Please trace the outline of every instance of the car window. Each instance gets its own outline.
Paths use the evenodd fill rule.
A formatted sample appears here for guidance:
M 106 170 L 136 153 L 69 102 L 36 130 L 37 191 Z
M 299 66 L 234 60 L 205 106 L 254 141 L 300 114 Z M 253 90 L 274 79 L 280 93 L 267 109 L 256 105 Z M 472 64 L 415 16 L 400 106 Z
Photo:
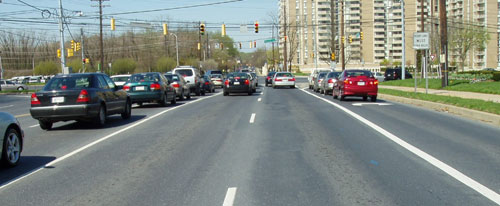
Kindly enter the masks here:
M 233 74 L 229 74 L 228 77 L 230 79 L 248 79 L 249 77 L 247 73 L 231 73 Z
M 111 79 L 115 82 L 124 82 L 128 81 L 129 77 L 114 77 Z
M 157 82 L 160 81 L 160 76 L 158 74 L 154 74 L 148 73 L 146 74 L 135 74 L 130 77 L 130 82 L 134 83 L 141 82 L 149 82 L 153 81 Z
M 90 88 L 91 86 L 91 78 L 90 74 L 85 76 L 72 76 L 60 77 L 52 78 L 43 89 L 44 91 L 59 90 L 73 90 Z
M 99 88 L 105 89 L 109 89 L 109 86 L 102 75 L 99 75 L 97 76 Z
M 6 81 L 6 84 L 14 84 L 14 83 L 10 81 Z
M 278 73 L 277 72 L 276 77 L 291 77 L 294 76 L 290 73 Z
M 212 78 L 222 78 L 222 75 L 220 74 L 216 74 L 212 75 Z
M 270 72 L 270 74 L 269 72 L 267 76 L 275 76 L 273 75 L 277 72 Z
M 114 83 L 110 78 L 111 77 L 105 76 L 107 75 L 102 75 L 104 78 L 109 88 L 113 89 L 115 88 L 115 84 Z
M 364 76 L 371 77 L 373 76 L 371 72 L 369 71 L 347 71 L 346 74 L 347 77 L 351 77 Z
M 180 69 L 176 70 L 176 73 L 181 75 L 184 76 L 193 76 L 193 71 L 190 69 Z
M 327 77 L 330 78 L 338 77 L 339 76 L 341 72 L 330 72 Z

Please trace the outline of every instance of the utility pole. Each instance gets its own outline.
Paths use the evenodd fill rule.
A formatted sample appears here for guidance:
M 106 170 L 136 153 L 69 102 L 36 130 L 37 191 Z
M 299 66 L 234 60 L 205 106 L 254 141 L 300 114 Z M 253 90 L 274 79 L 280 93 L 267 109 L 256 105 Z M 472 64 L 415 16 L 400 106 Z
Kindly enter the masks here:
M 202 56 L 202 40 L 201 35 L 201 31 L 199 28 L 199 43 L 200 47 L 199 52 L 199 58 L 200 64 L 201 66 Z M 200 27 L 201 23 L 200 21 L 198 25 L 199 25 Z
M 207 34 L 206 38 L 207 36 L 206 41 L 206 54 L 207 58 L 210 58 L 210 52 L 209 48 L 210 50 L 209 46 L 210 48 L 209 44 L 210 46 L 209 41 L 209 34 L 207 31 L 206 36 Z
M 2 52 L 0 50 L 0 79 L 4 79 L 4 74 L 3 76 L 4 71 L 2 63 L 2 59 L 1 56 Z
M 440 56 L 442 75 L 442 86 L 443 88 L 448 86 L 448 62 L 447 31 L 447 26 L 446 5 L 446 0 L 439 0 L 440 23 L 441 48 L 441 58 Z
M 277 70 L 275 68 L 275 45 L 273 40 L 272 45 L 272 53 L 273 65 L 272 69 L 273 67 L 273 70 Z M 274 28 L 275 26 L 273 22 L 272 29 L 272 38 L 275 38 L 274 29 L 276 28 Z
M 346 70 L 345 69 L 345 46 L 344 39 L 345 41 L 344 30 L 344 0 L 340 0 L 341 4 L 341 44 L 342 62 L 342 71 Z
M 102 16 L 102 10 L 104 6 L 104 5 L 101 4 L 105 1 L 110 1 L 108 0 L 90 0 L 93 1 L 98 1 L 99 3 L 98 8 L 99 6 L 99 13 L 100 31 L 100 43 L 99 41 L 100 49 L 100 63 L 98 67 L 100 72 L 101 68 L 103 70 L 105 63 L 104 65 L 104 60 L 103 43 L 103 33 Z
M 402 55 L 402 76 L 402 80 L 404 80 L 406 75 L 405 67 L 406 61 L 406 52 L 405 35 L 405 5 L 404 0 L 401 0 L 402 18 Z
M 61 59 L 61 65 L 62 73 L 65 74 L 69 72 L 70 71 L 66 71 L 65 51 L 64 40 L 64 31 L 63 20 L 64 16 L 63 15 L 63 11 L 62 0 L 59 0 L 60 13 L 59 18 L 60 39 L 60 43 Z
M 283 50 L 284 67 L 285 71 L 288 71 L 287 58 L 287 24 L 286 7 L 286 1 L 284 1 L 284 52 Z
M 81 28 L 81 49 L 82 65 L 82 72 L 85 73 L 85 62 L 84 47 L 84 35 L 83 28 Z
M 176 53 L 177 67 L 179 66 L 179 52 L 178 48 L 179 50 L 178 43 L 178 38 L 176 34 L 172 33 L 170 34 L 173 35 L 175 37 L 176 45 Z
M 335 9 L 335 1 L 332 0 L 330 5 L 331 17 L 331 35 L 332 33 L 331 40 L 331 54 L 332 52 L 335 56 L 338 54 L 336 48 L 336 42 L 335 34 L 336 36 L 335 17 L 336 16 Z M 333 60 L 332 59 L 331 64 L 334 64 L 335 62 L 335 60 Z M 330 57 L 331 59 L 331 56 Z

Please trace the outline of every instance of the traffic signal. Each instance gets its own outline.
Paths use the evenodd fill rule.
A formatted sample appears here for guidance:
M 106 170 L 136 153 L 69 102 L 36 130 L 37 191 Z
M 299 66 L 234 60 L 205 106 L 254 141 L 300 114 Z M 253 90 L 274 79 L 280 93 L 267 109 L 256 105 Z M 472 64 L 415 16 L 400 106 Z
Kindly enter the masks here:
M 255 23 L 255 33 L 258 33 L 259 31 L 259 24 L 257 20 Z
M 336 58 L 335 54 L 336 53 L 331 53 L 331 61 L 335 61 L 335 56 Z
M 226 34 L 226 25 L 224 24 L 222 24 L 221 31 L 221 36 L 225 36 Z
M 200 31 L 201 35 L 204 35 L 205 33 L 205 24 L 200 24 Z
M 198 50 L 201 50 L 201 43 L 198 43 Z
M 57 57 L 60 58 L 61 58 L 61 50 L 59 49 L 57 49 Z
M 68 55 L 66 56 L 71 57 L 74 55 L 73 51 L 75 50 L 72 49 L 67 49 Z
M 242 43 L 240 42 L 239 44 L 239 48 L 242 49 Z
M 360 32 L 360 39 L 363 40 L 363 32 Z
M 89 58 L 85 58 L 85 63 L 88 63 L 86 64 L 90 63 L 90 59 Z
M 111 18 L 111 30 L 113 30 L 114 32 L 115 28 L 115 19 L 113 18 Z
M 86 59 L 84 59 L 86 58 L 82 59 L 82 63 L 85 64 L 86 63 Z
M 254 48 L 258 47 L 257 46 L 257 44 L 255 40 L 254 42 Z
M 74 50 L 75 48 L 75 41 L 73 40 L 71 40 L 71 50 Z
M 248 48 L 253 48 L 253 42 L 248 42 L 250 43 L 250 47 Z
M 80 42 L 76 42 L 76 46 L 75 51 L 79 51 L 81 48 L 81 43 Z
M 349 36 L 349 43 L 352 43 L 353 41 L 353 37 L 351 36 Z
M 342 39 L 342 43 L 345 43 L 345 36 L 342 36 L 341 39 Z
M 168 35 L 168 25 L 164 23 L 163 26 L 163 33 L 165 36 Z

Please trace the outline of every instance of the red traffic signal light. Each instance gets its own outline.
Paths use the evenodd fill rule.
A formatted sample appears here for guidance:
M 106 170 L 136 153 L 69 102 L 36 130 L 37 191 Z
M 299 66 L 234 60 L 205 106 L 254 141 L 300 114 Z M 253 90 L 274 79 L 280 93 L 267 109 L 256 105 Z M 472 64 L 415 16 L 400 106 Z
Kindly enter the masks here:
M 259 31 L 259 24 L 256 20 L 255 25 L 255 33 L 258 33 Z

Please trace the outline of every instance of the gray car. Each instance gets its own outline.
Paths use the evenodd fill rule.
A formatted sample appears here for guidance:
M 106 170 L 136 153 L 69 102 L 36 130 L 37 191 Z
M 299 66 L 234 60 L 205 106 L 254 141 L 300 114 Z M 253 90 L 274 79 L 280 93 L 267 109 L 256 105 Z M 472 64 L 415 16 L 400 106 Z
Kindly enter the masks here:
M 315 81 L 313 83 L 313 91 L 318 92 L 320 92 L 320 87 L 321 83 L 324 79 L 326 76 L 328 72 L 319 72 L 315 78 L 314 77 Z
M 0 91 L 6 91 L 13 90 L 22 91 L 27 89 L 27 86 L 24 84 L 20 84 L 12 82 L 14 81 L 6 80 L 2 80 L 4 79 L 0 80 Z
M 4 112 L 0 112 L 0 134 L 3 134 L 3 138 L 1 138 L 2 142 L 0 149 L 0 159 L 2 164 L 8 167 L 12 167 L 17 165 L 20 159 L 21 154 L 23 147 L 23 143 L 24 133 L 17 119 L 13 115 Z
M 333 90 L 333 86 L 337 80 L 336 78 L 342 73 L 339 71 L 337 72 L 331 72 L 327 73 L 325 78 L 326 79 L 322 80 L 320 87 L 320 93 L 326 95 L 330 94 Z
M 178 98 L 180 99 L 178 100 L 190 99 L 191 97 L 190 89 L 185 80 L 181 75 L 177 74 L 169 73 L 164 74 L 164 76 L 171 82 L 170 85 L 174 88 Z

